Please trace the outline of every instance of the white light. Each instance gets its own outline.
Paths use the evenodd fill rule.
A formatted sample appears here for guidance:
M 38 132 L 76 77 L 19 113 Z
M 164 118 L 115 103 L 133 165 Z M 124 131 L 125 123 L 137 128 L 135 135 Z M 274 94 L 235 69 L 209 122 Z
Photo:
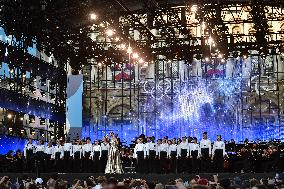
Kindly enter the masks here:
M 22 121 L 25 119 L 22 117 L 19 119 Z
M 138 62 L 142 64 L 143 62 L 144 64 L 144 61 L 141 57 Z
M 133 53 L 133 58 L 135 59 L 139 58 L 139 57 L 138 53 Z
M 224 63 L 225 61 L 225 59 L 221 59 L 221 62 Z
M 125 44 L 121 44 L 120 47 L 123 51 L 126 47 L 126 45 Z
M 195 13 L 196 11 L 197 13 L 198 6 L 196 5 L 192 5 L 191 10 L 191 11 Z
M 7 117 L 7 118 L 11 119 L 12 118 L 12 114 L 8 114 Z
M 101 67 L 102 65 L 102 63 L 98 63 L 98 66 Z
M 110 36 L 114 35 L 114 31 L 112 29 L 108 29 L 106 32 L 107 35 Z
M 218 58 L 223 58 L 223 55 L 222 54 L 218 54 Z
M 97 19 L 97 15 L 93 13 L 90 14 L 90 19 L 92 20 L 96 20 Z
M 117 43 L 119 41 L 119 37 L 116 37 L 115 40 Z
M 206 56 L 205 61 L 208 62 L 209 60 L 208 56 L 207 58 Z
M 127 50 L 127 53 L 130 54 L 132 53 L 132 48 L 129 46 Z
M 214 41 L 212 37 L 209 37 L 208 41 L 210 44 L 214 43 Z

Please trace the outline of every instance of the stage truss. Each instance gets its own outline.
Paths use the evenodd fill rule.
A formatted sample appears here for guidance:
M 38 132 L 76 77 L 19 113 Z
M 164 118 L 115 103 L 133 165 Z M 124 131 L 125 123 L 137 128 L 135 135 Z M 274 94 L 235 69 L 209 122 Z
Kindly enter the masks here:
M 112 23 L 118 33 L 129 38 L 128 43 L 137 47 L 147 58 L 147 62 L 140 63 L 131 56 L 121 57 L 121 62 L 114 61 L 111 57 L 102 60 L 98 57 L 89 60 L 89 64 L 83 68 L 84 80 L 84 90 L 83 135 L 99 139 L 110 131 L 118 133 L 122 140 L 129 142 L 136 136 L 143 134 L 159 138 L 165 136 L 173 137 L 190 136 L 196 136 L 200 139 L 202 131 L 208 131 L 211 138 L 215 138 L 216 134 L 222 134 L 224 138 L 228 140 L 232 138 L 241 141 L 247 138 L 253 140 L 284 139 L 283 95 L 284 81 L 283 51 L 284 13 L 283 9 L 277 4 L 233 3 L 228 4 L 224 3 L 201 4 L 171 7 L 155 7 L 149 10 L 142 10 L 119 16 L 117 20 L 109 20 L 105 23 Z M 121 43 L 106 35 L 99 27 L 93 26 L 90 38 L 109 52 L 121 48 Z

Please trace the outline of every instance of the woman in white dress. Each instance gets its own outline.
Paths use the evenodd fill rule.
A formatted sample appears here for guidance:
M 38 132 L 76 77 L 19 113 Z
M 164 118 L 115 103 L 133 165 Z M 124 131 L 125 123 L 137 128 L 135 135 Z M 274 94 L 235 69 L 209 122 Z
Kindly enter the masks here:
M 121 164 L 119 148 L 118 147 L 118 140 L 115 136 L 113 132 L 111 132 L 110 135 L 110 143 L 109 141 L 110 147 L 108 157 L 108 159 L 105 171 L 106 174 L 111 174 L 115 173 L 119 174 L 123 173 L 122 164 Z

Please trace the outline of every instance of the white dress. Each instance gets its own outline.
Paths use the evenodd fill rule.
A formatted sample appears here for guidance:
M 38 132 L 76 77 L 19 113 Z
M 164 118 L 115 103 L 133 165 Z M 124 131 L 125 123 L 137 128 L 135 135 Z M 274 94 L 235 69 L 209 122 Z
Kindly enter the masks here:
M 118 173 L 119 174 L 123 173 L 122 165 L 121 162 L 120 157 L 120 153 L 118 147 L 118 146 L 114 140 L 112 139 L 111 139 L 109 144 L 110 144 L 109 154 L 108 155 L 108 159 L 105 171 L 106 174 Z

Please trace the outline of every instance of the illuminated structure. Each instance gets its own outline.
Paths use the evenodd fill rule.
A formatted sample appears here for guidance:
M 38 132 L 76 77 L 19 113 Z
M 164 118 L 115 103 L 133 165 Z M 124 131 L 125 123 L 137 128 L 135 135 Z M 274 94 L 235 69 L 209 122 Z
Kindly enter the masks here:
M 85 78 L 84 95 L 84 136 L 102 137 L 112 129 L 121 135 L 122 140 L 128 140 L 142 133 L 159 137 L 167 135 L 171 137 L 179 137 L 184 135 L 200 137 L 203 131 L 207 130 L 212 138 L 219 133 L 223 135 L 226 140 L 233 138 L 240 141 L 246 138 L 263 140 L 272 139 L 284 139 L 283 98 L 283 80 L 284 72 L 282 52 L 283 50 L 284 12 L 279 3 L 270 3 L 265 1 L 221 2 L 215 2 L 209 3 L 201 3 L 196 5 L 160 6 L 124 13 L 119 18 L 119 22 L 114 19 L 107 22 L 93 24 L 90 36 L 92 40 L 105 48 L 113 57 L 98 56 L 90 59 L 89 64 L 82 69 Z M 109 24 L 117 31 L 110 36 L 104 33 Z M 119 60 L 115 56 L 116 49 L 122 54 Z M 138 53 L 143 58 L 133 57 L 134 52 Z

